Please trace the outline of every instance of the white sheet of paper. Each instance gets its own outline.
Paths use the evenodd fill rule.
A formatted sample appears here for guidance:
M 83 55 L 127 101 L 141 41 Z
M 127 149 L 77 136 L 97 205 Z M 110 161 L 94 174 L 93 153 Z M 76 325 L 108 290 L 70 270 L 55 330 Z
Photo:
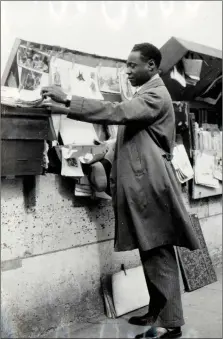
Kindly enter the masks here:
M 58 85 L 62 88 L 65 93 L 70 94 L 81 96 L 87 98 L 103 100 L 103 97 L 99 90 L 98 83 L 96 68 L 80 64 L 74 63 L 61 59 L 57 58 L 53 58 L 50 64 L 50 83 Z
M 19 100 L 25 101 L 29 102 L 38 100 L 42 99 L 42 97 L 40 93 L 41 89 L 40 88 L 35 90 L 30 91 L 32 90 L 27 90 L 23 89 L 20 91 Z
M 185 74 L 192 79 L 198 81 L 200 80 L 200 76 L 203 62 L 203 60 L 199 59 L 191 59 L 183 58 L 183 62 Z
M 1 86 L 1 97 L 6 98 L 18 98 L 19 96 L 19 92 L 18 88 L 11 87 L 5 86 Z
M 93 124 L 78 121 L 70 119 L 63 115 L 62 117 L 61 115 L 60 128 L 60 134 L 64 145 L 94 145 L 94 140 L 98 140 L 97 135 L 94 129 Z
M 55 84 L 55 81 L 59 81 L 58 85 L 61 85 L 62 89 L 67 93 L 80 96 L 87 98 L 103 100 L 103 97 L 99 90 L 97 78 L 96 68 L 91 67 L 74 63 L 58 58 L 53 58 L 50 64 L 50 84 Z M 69 119 L 64 116 L 62 116 L 58 127 L 58 118 L 52 119 L 54 124 L 55 121 L 55 132 L 59 127 L 60 132 L 64 145 L 74 144 L 81 145 L 94 145 L 94 139 L 98 141 L 97 135 L 92 124 L 73 120 Z
M 214 176 L 214 177 L 220 181 L 222 181 L 222 153 L 218 152 L 215 158 Z
M 179 73 L 175 65 L 174 68 L 171 72 L 170 75 L 170 77 L 178 82 L 184 87 L 186 87 L 186 83 L 185 76 Z
M 104 100 L 104 99 L 99 89 L 98 82 L 97 73 L 96 68 L 84 65 L 78 64 L 75 63 L 70 73 L 71 89 L 71 93 L 75 95 L 78 95 L 87 98 L 93 99 Z
M 79 184 L 78 182 L 75 186 L 75 190 L 74 192 L 75 196 L 86 196 L 88 197 L 92 195 L 92 191 L 88 178 L 85 176 L 84 176 L 79 179 Z
M 107 193 L 103 192 L 96 192 L 95 190 L 94 195 L 95 196 L 93 197 L 107 200 L 111 200 L 112 199 L 111 196 L 110 197 Z
M 119 70 L 119 81 L 121 93 L 122 99 L 129 100 L 131 100 L 133 96 L 134 95 L 136 90 L 135 88 L 131 86 L 131 84 L 128 79 L 128 77 L 126 73 L 126 68 L 122 68 L 120 69 Z
M 98 73 L 99 89 L 104 92 L 116 93 L 120 93 L 119 74 L 119 69 L 115 67 L 103 67 L 99 66 L 98 68 L 97 66 Z
M 5 86 L 1 86 L 1 103 L 7 105 L 16 106 L 16 102 L 19 97 L 19 92 L 18 88 L 9 87 Z
M 65 159 L 65 158 L 67 155 L 67 149 L 63 147 L 61 148 L 62 158 L 62 165 L 61 174 L 62 176 L 73 177 L 80 177 L 84 176 L 84 173 L 83 173 L 80 161 L 78 158 L 78 156 L 74 158 Z
M 83 155 L 83 150 L 82 146 L 81 148 L 77 147 L 79 148 L 75 148 L 72 146 L 70 147 L 62 147 L 63 156 L 67 161 L 67 159 L 78 158 Z
M 40 88 L 35 90 L 27 90 L 23 89 L 19 91 L 19 89 L 18 88 L 14 88 L 3 86 L 1 88 L 1 101 L 2 103 L 9 102 L 7 103 L 22 104 L 31 106 L 33 105 L 31 104 L 36 105 L 34 104 L 42 101 L 42 97 L 40 94 Z
M 66 94 L 71 93 L 71 89 L 70 72 L 72 67 L 72 63 L 68 61 L 58 58 L 53 57 L 50 63 L 50 84 L 52 85 L 56 85 L 61 86 L 61 87 Z
M 214 178 L 215 158 L 215 156 L 211 154 L 199 151 L 195 151 L 195 165 L 194 169 L 195 175 L 195 180 L 196 184 L 198 184 L 214 188 L 219 188 L 219 183 L 218 179 Z
M 174 168 L 177 172 L 177 176 L 180 182 L 183 183 L 193 178 L 194 174 L 194 172 L 189 160 L 189 159 L 184 146 L 185 145 L 181 144 L 176 146 L 175 145 L 173 152 L 173 156 L 172 163 Z

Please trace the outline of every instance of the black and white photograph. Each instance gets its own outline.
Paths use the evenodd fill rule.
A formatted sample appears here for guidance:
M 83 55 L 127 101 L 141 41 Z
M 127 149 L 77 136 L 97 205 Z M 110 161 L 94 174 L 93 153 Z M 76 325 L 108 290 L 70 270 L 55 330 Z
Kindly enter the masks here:
M 169 339 L 174 338 L 222 339 L 222 1 L 19 1 L 2 0 L 1 6 L 1 338 L 119 338 Z
M 28 47 L 26 48 L 27 47 L 21 45 L 18 50 L 17 55 L 17 60 L 18 66 L 20 66 L 26 68 L 30 70 L 41 72 L 49 73 L 49 56 L 46 54 L 39 51 L 37 51 Z

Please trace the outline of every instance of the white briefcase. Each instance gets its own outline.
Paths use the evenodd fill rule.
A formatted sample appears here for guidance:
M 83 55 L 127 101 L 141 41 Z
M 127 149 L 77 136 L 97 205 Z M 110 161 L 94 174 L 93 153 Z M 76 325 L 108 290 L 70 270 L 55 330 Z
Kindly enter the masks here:
M 137 267 L 125 270 L 124 268 L 119 272 L 114 274 L 112 277 L 112 287 L 113 301 L 117 317 L 148 305 L 149 303 L 149 295 L 143 269 L 141 265 Z

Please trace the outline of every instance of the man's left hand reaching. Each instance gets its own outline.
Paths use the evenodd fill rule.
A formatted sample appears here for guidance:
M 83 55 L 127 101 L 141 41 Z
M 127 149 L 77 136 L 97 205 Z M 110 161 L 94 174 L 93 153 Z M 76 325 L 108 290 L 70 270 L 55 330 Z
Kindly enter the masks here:
M 41 95 L 45 98 L 49 97 L 50 98 L 54 101 L 58 103 L 66 104 L 67 95 L 62 91 L 60 87 L 56 86 L 49 86 L 47 87 L 43 87 L 41 91 Z

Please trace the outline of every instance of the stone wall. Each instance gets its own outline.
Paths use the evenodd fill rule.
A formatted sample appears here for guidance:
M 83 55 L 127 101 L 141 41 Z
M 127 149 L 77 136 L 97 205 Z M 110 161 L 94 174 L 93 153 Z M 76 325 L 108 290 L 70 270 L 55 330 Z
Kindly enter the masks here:
M 58 329 L 64 325 L 81 322 L 104 313 L 104 309 L 100 286 L 100 276 L 119 271 L 122 263 L 128 268 L 138 266 L 140 262 L 138 251 L 115 253 L 113 249 L 114 225 L 114 217 L 110 202 L 97 203 L 84 199 L 75 199 L 73 192 L 73 180 L 66 180 L 57 175 L 47 174 L 36 179 L 36 186 L 32 192 L 27 192 L 23 185 L 22 179 L 2 180 L 1 214 L 2 218 L 2 309 L 2 337 L 35 337 L 47 335 L 52 330 Z M 198 214 L 211 257 L 215 265 L 219 265 L 221 261 L 222 243 L 222 206 L 220 197 L 191 202 L 184 193 L 185 202 L 191 213 Z
M 103 301 L 100 288 L 100 276 L 119 271 L 123 262 L 127 268 L 138 266 L 140 262 L 138 251 L 115 253 L 113 248 L 114 226 L 114 217 L 110 202 L 96 203 L 85 199 L 76 200 L 73 191 L 74 181 L 66 180 L 56 175 L 48 174 L 37 178 L 36 187 L 31 194 L 24 194 L 23 179 L 2 180 L 2 259 L 2 319 L 3 337 L 35 337 L 46 334 L 51 330 L 73 322 L 81 324 L 81 322 L 104 313 Z

